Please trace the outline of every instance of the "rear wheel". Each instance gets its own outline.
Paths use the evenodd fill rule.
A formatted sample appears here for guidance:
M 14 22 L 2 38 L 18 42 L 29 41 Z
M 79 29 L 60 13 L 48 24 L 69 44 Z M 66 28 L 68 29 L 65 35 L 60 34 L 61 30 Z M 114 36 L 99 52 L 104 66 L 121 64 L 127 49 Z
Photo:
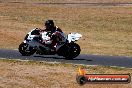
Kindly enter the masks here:
M 19 46 L 19 52 L 24 56 L 28 56 L 33 55 L 36 51 L 37 50 L 32 47 L 29 47 L 27 43 L 22 42 Z

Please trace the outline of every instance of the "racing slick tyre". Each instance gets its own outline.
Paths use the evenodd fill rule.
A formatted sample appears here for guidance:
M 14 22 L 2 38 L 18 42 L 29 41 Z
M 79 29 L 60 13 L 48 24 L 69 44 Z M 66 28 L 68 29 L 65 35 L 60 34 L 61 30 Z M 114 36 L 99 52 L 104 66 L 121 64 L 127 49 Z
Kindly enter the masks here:
M 32 47 L 29 47 L 27 43 L 22 42 L 19 46 L 19 52 L 24 56 L 28 56 L 33 55 L 36 51 L 37 50 Z M 30 49 L 27 49 L 28 48 Z
M 64 58 L 70 60 L 78 56 L 79 55 L 81 50 L 79 45 L 75 43 L 70 43 L 66 44 L 62 47 L 60 49 L 58 53 L 60 55 L 64 57 L 66 57 Z

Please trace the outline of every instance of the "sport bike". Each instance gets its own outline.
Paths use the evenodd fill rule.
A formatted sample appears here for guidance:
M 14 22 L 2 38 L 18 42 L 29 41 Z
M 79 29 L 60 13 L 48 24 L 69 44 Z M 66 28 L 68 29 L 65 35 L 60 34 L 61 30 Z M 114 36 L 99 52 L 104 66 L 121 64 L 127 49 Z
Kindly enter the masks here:
M 81 50 L 79 45 L 76 43 L 75 42 L 79 40 L 82 36 L 81 34 L 77 33 L 70 33 L 67 35 L 63 37 L 65 38 L 63 42 L 61 42 L 57 43 L 56 48 L 55 46 L 55 50 L 53 50 L 50 48 L 51 42 L 51 37 L 49 37 L 48 32 L 42 32 L 41 34 L 41 38 L 36 31 L 35 33 L 34 31 L 35 29 L 32 30 L 32 31 L 28 33 L 24 39 L 24 40 L 19 46 L 19 52 L 24 56 L 29 56 L 35 54 L 35 53 L 41 55 L 53 55 L 57 54 L 57 55 L 65 57 L 67 59 L 72 59 L 76 57 L 80 54 Z M 42 42 L 43 40 L 44 44 Z

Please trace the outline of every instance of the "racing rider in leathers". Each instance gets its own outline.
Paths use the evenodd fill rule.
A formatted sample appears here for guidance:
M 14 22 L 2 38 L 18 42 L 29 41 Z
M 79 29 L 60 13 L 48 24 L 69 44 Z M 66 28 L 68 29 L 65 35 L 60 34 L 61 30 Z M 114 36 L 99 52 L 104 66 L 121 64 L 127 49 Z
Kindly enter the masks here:
M 59 27 L 55 26 L 53 20 L 47 20 L 45 23 L 45 27 L 44 31 L 48 32 L 48 36 L 52 39 L 50 39 L 52 43 L 51 44 L 51 49 L 55 50 L 57 45 L 61 42 L 61 43 L 66 41 L 65 38 L 65 36 L 61 29 Z
M 47 46 L 54 51 L 55 51 L 58 44 L 61 43 L 65 42 L 66 41 L 65 36 L 61 29 L 59 27 L 55 26 L 53 20 L 47 20 L 44 24 L 45 28 L 44 29 L 36 28 L 32 30 L 34 31 L 30 32 L 34 35 L 35 34 L 39 36 L 39 38 L 36 38 L 35 40 L 41 43 L 46 46 Z M 47 32 L 47 34 L 50 38 L 51 44 L 45 45 L 47 44 L 43 41 L 39 41 L 42 40 L 41 36 L 42 37 L 41 33 L 42 35 L 42 32 Z

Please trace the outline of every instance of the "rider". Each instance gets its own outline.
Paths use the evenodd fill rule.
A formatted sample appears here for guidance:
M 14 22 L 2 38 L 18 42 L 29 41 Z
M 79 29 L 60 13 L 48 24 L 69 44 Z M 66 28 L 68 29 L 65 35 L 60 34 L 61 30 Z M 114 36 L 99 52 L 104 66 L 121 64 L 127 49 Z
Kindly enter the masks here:
M 45 25 L 45 29 L 43 30 L 41 30 L 47 32 L 48 37 L 49 36 L 52 43 L 50 45 L 51 49 L 56 50 L 56 46 L 57 46 L 59 42 L 61 42 L 65 41 L 64 33 L 62 31 L 59 27 L 55 26 L 53 20 L 48 20 L 43 24 Z

